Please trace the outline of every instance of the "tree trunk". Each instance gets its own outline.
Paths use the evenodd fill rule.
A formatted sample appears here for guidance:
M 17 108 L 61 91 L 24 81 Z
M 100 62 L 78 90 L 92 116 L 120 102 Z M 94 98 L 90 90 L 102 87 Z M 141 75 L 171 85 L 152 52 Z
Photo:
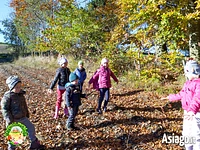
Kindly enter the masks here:
M 189 37 L 189 45 L 190 57 L 197 59 L 195 60 L 200 60 L 200 20 L 196 20 L 198 21 L 195 21 L 190 24 L 189 25 L 190 32 Z

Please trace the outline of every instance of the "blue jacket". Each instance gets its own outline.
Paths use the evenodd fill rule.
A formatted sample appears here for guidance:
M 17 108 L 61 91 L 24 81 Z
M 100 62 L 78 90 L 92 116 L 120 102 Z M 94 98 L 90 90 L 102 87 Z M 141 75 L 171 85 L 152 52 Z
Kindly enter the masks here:
M 66 91 L 66 95 L 65 99 L 66 101 L 66 105 L 67 107 L 80 106 L 81 104 L 81 98 L 85 98 L 86 96 L 85 94 L 81 94 L 79 83 L 78 85 L 72 84 L 69 82 L 65 85 Z
M 81 71 L 79 68 L 76 68 L 74 71 L 74 72 L 79 78 L 79 84 L 82 84 L 86 78 L 87 76 L 87 75 L 84 67 Z

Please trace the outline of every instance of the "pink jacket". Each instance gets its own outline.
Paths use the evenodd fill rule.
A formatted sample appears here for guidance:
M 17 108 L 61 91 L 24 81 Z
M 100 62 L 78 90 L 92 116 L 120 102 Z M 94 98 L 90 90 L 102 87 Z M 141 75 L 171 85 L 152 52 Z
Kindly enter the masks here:
M 111 82 L 110 77 L 112 77 L 116 83 L 117 81 L 118 83 L 118 80 L 114 74 L 109 68 L 106 68 L 102 66 L 97 70 L 96 74 L 94 74 L 93 79 L 96 80 L 98 79 L 99 88 L 110 88 L 111 86 Z
M 181 91 L 177 94 L 171 94 L 169 95 L 169 99 L 170 101 L 174 101 L 181 100 L 182 106 L 182 108 L 188 112 L 189 111 L 191 111 L 195 113 L 195 114 L 200 111 L 199 108 L 200 110 L 200 78 L 196 79 L 194 79 L 192 80 L 186 81 Z

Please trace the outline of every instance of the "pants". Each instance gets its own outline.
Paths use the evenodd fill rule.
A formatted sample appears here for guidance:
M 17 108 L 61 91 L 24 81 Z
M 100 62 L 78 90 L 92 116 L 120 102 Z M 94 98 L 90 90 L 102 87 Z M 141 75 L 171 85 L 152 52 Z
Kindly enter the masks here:
M 62 101 L 63 101 L 62 97 L 63 93 L 64 95 L 65 89 L 63 90 L 61 90 L 57 88 L 57 100 L 56 105 L 59 109 L 61 106 Z
M 26 126 L 29 138 L 31 141 L 32 142 L 36 140 L 37 139 L 35 135 L 35 127 L 34 126 L 27 117 L 22 118 L 17 120 L 13 120 L 16 122 L 19 122 Z M 10 144 L 8 144 L 8 147 L 11 148 L 15 148 L 15 146 Z
M 83 89 L 83 83 L 80 83 L 80 91 L 82 95 L 82 89 L 83 91 L 82 87 Z
M 101 109 L 102 102 L 103 102 L 105 96 L 105 99 L 103 108 L 106 108 L 109 101 L 110 93 L 109 88 L 101 88 L 99 89 L 100 93 L 100 96 L 98 102 L 98 109 Z
M 78 112 L 79 106 L 74 106 L 70 109 L 68 109 L 69 115 L 69 116 L 66 123 L 67 123 L 67 126 L 70 127 L 74 126 L 75 119 Z
M 187 143 L 185 143 L 185 149 L 188 150 L 200 150 L 200 112 L 199 112 L 190 120 L 186 119 L 187 113 L 187 111 L 184 111 L 183 128 L 182 134 L 184 137 L 189 138 L 191 142 Z

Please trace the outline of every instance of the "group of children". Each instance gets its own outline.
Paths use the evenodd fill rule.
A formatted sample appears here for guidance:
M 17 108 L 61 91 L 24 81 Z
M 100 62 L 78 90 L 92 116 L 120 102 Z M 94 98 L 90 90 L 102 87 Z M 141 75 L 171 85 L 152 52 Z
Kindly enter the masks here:
M 68 117 L 66 123 L 66 127 L 68 130 L 77 129 L 74 124 L 76 116 L 78 113 L 79 107 L 81 104 L 81 98 L 87 98 L 87 95 L 82 93 L 83 89 L 83 85 L 85 80 L 87 76 L 83 61 L 78 61 L 78 67 L 72 73 L 70 70 L 67 66 L 68 66 L 68 62 L 66 58 L 62 57 L 59 59 L 59 63 L 60 67 L 56 71 L 55 77 L 51 83 L 50 87 L 47 92 L 51 95 L 56 84 L 58 85 L 56 89 L 57 93 L 57 98 L 54 117 L 56 120 L 59 116 L 59 111 L 61 108 L 61 104 L 63 100 L 62 97 L 65 92 L 65 105 L 64 112 Z M 7 126 L 15 122 L 19 122 L 23 124 L 27 127 L 29 137 L 31 141 L 30 149 L 43 149 L 46 147 L 40 144 L 39 140 L 35 137 L 35 128 L 28 118 L 29 118 L 28 108 L 24 96 L 25 92 L 21 88 L 21 81 L 18 76 L 10 76 L 6 81 L 7 86 L 8 84 L 9 90 L 4 95 L 1 101 L 1 107 L 3 116 L 6 122 L 6 126 Z M 108 59 L 103 58 L 101 62 L 101 66 L 96 72 L 90 80 L 89 85 L 93 83 L 93 86 L 98 84 L 99 86 L 100 97 L 98 101 L 98 106 L 97 111 L 100 115 L 102 113 L 101 106 L 104 97 L 106 97 L 103 108 L 106 112 L 110 94 L 109 89 L 111 86 L 111 82 L 110 77 L 112 77 L 118 84 L 118 80 L 112 71 L 108 68 Z M 10 144 L 9 142 L 8 147 L 9 150 L 15 150 L 17 145 Z
M 200 66 L 197 61 L 190 59 L 184 67 L 185 77 L 186 75 L 187 79 L 181 91 L 177 94 L 170 94 L 169 96 L 161 98 L 161 100 L 168 99 L 173 102 L 174 101 L 181 100 L 184 111 L 183 128 L 183 136 L 188 137 L 192 137 L 196 139 L 196 142 L 192 143 L 186 143 L 184 147 L 188 150 L 200 150 L 200 77 Z M 66 115 L 69 115 L 66 122 L 66 126 L 68 130 L 76 129 L 75 124 L 75 118 L 78 112 L 79 108 L 81 104 L 81 98 L 87 98 L 86 94 L 82 93 L 83 84 L 87 76 L 86 72 L 83 66 L 84 65 L 82 61 L 78 61 L 78 68 L 76 68 L 74 72 L 70 72 L 70 70 L 67 66 L 68 62 L 66 58 L 61 58 L 59 61 L 60 67 L 56 71 L 55 77 L 50 86 L 49 93 L 52 93 L 53 89 L 58 81 L 57 90 L 57 100 L 55 110 L 54 119 L 58 118 L 59 111 L 61 107 L 62 100 L 62 96 L 64 92 L 66 93 L 65 100 L 65 104 L 66 106 L 64 111 Z M 8 84 L 9 90 L 4 95 L 1 101 L 1 105 L 3 116 L 6 121 L 7 126 L 14 122 L 19 122 L 23 124 L 27 127 L 29 136 L 31 143 L 30 149 L 41 149 L 45 147 L 39 143 L 39 142 L 35 135 L 35 129 L 33 124 L 29 120 L 29 114 L 24 95 L 25 93 L 21 88 L 21 80 L 16 76 L 10 76 L 6 81 L 7 86 Z M 105 97 L 103 108 L 103 112 L 107 111 L 107 106 L 109 101 L 111 82 L 110 77 L 112 77 L 118 84 L 118 80 L 114 74 L 109 68 L 108 65 L 109 61 L 105 58 L 103 58 L 99 69 L 98 69 L 89 81 L 89 87 L 93 82 L 93 87 L 99 91 L 99 95 L 98 106 L 96 110 L 100 115 L 102 112 L 102 103 Z M 16 148 L 14 146 L 9 144 L 8 149 L 13 150 Z

